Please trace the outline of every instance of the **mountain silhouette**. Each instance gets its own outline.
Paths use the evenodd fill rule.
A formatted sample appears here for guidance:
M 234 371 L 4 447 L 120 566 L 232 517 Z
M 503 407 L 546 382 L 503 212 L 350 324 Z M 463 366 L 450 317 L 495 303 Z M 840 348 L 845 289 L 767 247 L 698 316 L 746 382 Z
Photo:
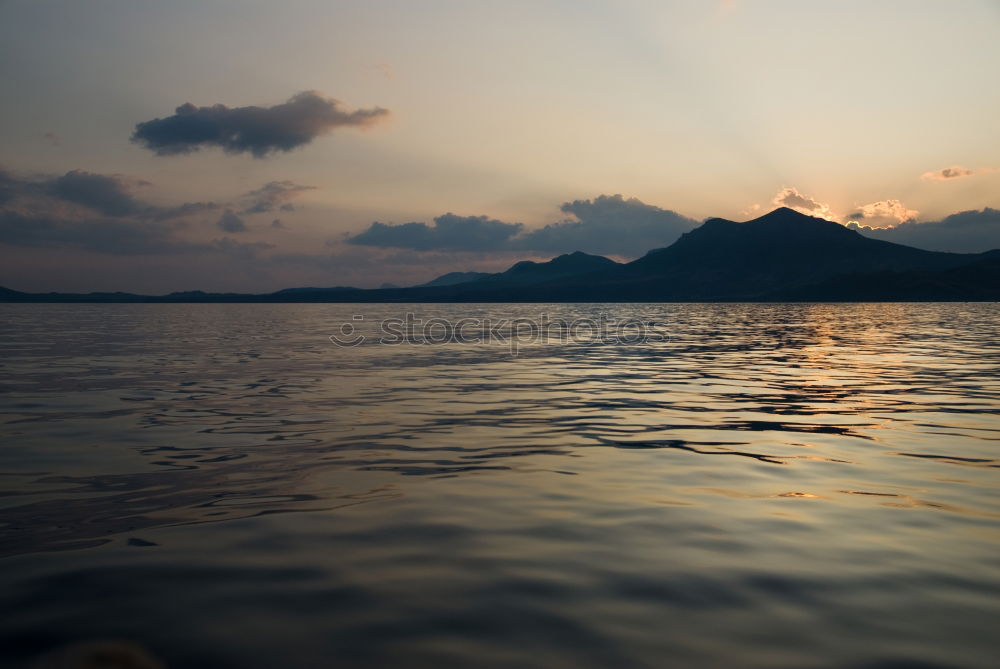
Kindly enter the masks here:
M 345 287 L 288 289 L 265 295 L 203 293 L 198 291 L 154 297 L 115 293 L 79 295 L 58 293 L 30 294 L 0 288 L 0 301 L 276 302 L 438 302 L 767 301 L 889 301 L 1000 300 L 1000 250 L 975 255 L 928 251 L 866 237 L 837 223 L 780 208 L 753 220 L 741 223 L 719 218 L 709 219 L 670 246 L 653 250 L 631 263 L 620 264 L 607 258 L 575 251 L 542 263 L 523 260 L 500 274 L 452 273 L 417 287 L 367 290 Z
M 531 261 L 520 261 L 504 272 L 496 273 L 470 272 L 451 272 L 415 287 L 422 288 L 458 285 L 475 281 L 497 281 L 518 284 L 531 284 L 588 273 L 616 266 L 618 263 L 602 256 L 592 255 L 577 251 L 572 253 L 561 255 L 549 261 L 542 263 Z
M 927 251 L 868 238 L 837 223 L 804 215 L 788 208 L 779 208 L 757 219 L 743 223 L 717 218 L 707 220 L 703 225 L 683 235 L 671 246 L 653 251 L 624 267 L 613 276 L 594 277 L 593 288 L 602 296 L 612 299 L 625 295 L 634 300 L 752 300 L 776 298 L 791 290 L 827 281 L 839 275 L 910 270 L 940 270 L 971 262 L 978 256 Z
M 602 256 L 592 255 L 578 251 L 572 253 L 561 255 L 547 262 L 522 261 L 517 263 L 503 273 L 492 275 L 484 280 L 521 284 L 535 284 L 558 279 L 563 279 L 606 270 L 618 267 L 619 263 Z
M 472 271 L 464 272 L 457 271 L 444 274 L 430 281 L 414 287 L 430 287 L 455 285 L 493 276 L 493 273 L 479 272 Z

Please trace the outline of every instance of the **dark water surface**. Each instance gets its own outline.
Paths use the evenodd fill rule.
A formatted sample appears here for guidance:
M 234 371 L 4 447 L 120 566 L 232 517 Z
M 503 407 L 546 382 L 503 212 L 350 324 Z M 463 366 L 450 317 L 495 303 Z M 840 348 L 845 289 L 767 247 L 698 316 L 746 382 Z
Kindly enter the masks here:
M 878 305 L 413 305 L 417 317 L 635 316 L 670 334 L 669 340 L 646 344 L 554 343 L 527 345 L 513 358 L 502 344 L 335 347 L 327 337 L 358 313 L 362 330 L 409 307 L 389 305 L 3 305 L 0 319 L 0 665 L 27 666 L 51 649 L 92 639 L 122 639 L 142 645 L 172 668 L 503 667 L 996 667 L 1000 643 L 1000 304 Z

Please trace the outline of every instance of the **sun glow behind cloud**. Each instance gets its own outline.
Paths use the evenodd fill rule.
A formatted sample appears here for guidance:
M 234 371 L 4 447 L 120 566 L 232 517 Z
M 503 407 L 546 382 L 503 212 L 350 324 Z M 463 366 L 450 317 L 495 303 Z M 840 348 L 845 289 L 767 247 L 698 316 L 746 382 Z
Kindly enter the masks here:
M 787 207 L 808 215 L 835 222 L 841 222 L 839 217 L 831 210 L 830 206 L 800 192 L 795 187 L 784 187 L 772 200 L 772 204 L 779 207 Z
M 135 10 L 127 0 L 107 0 L 102 11 L 69 0 L 0 4 L 0 61 L 18 102 L 0 109 L 0 162 L 16 176 L 5 208 L 17 212 L 30 200 L 47 220 L 45 231 L 18 218 L 2 254 L 71 254 L 61 244 L 106 256 L 103 260 L 51 261 L 76 284 L 97 264 L 126 263 L 125 250 L 163 249 L 176 259 L 183 249 L 229 263 L 238 247 L 211 245 L 224 235 L 260 256 L 251 279 L 285 258 L 270 286 L 414 281 L 432 253 L 436 271 L 476 269 L 508 262 L 510 254 L 588 252 L 632 257 L 671 240 L 684 225 L 717 216 L 747 221 L 777 206 L 886 234 L 912 225 L 926 239 L 929 225 L 961 211 L 990 211 L 977 226 L 994 225 L 1000 173 L 988 174 L 998 162 L 1000 88 L 985 86 L 998 60 L 995 2 L 970 0 L 959 13 L 948 4 L 914 6 L 902 0 L 858 5 L 846 13 L 841 3 L 755 3 L 738 0 L 654 3 L 408 3 L 242 3 L 238 22 L 226 3 L 154 3 Z M 433 224 L 447 212 L 459 212 L 471 234 L 483 218 L 525 226 L 500 243 L 470 240 Z M 232 269 L 196 277 L 179 262 L 157 279 L 163 288 L 239 288 L 243 285 Z M 455 247 L 396 252 L 342 241 L 362 234 L 376 221 L 419 224 L 392 231 L 394 243 Z M 610 203 L 601 193 L 625 193 L 648 207 L 587 208 L 560 209 L 559 203 Z M 959 40 L 966 48 L 940 50 L 926 59 L 927 45 Z M 886 87 L 888 82 L 911 81 L 919 62 L 919 85 Z M 157 185 L 142 189 L 128 181 L 140 177 Z M 337 261 L 329 261 L 329 239 L 336 239 Z M 30 289 L 32 282 L 17 275 L 9 281 Z M 127 220 L 129 236 L 110 234 Z M 153 282 L 142 268 L 130 280 Z
M 836 213 L 830 205 L 810 195 L 805 194 L 792 187 L 785 187 L 772 198 L 772 205 L 780 207 L 787 207 L 808 215 L 843 224 L 851 223 L 857 226 L 875 229 L 880 228 L 890 228 L 903 223 L 914 221 L 920 212 L 905 205 L 898 199 L 888 199 L 855 206 L 853 211 L 845 216 Z M 759 215 L 761 208 L 756 204 L 741 213 L 745 215 Z
M 872 228 L 885 228 L 912 221 L 919 215 L 919 211 L 908 208 L 896 198 L 858 206 L 857 210 L 846 217 L 851 221 L 857 222 L 861 225 Z

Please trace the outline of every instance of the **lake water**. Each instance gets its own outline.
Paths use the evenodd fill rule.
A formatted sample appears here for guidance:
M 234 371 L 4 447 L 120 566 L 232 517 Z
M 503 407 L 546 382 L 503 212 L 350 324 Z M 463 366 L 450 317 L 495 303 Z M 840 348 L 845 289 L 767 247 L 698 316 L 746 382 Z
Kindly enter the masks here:
M 532 305 L 1 305 L 0 326 L 0 665 L 28 666 L 55 649 L 108 638 L 137 645 L 173 668 L 503 667 L 996 667 L 1000 641 L 1000 304 L 745 305 Z M 383 345 L 375 339 L 377 323 L 409 312 L 421 319 L 592 318 L 637 319 L 659 335 L 645 342 L 590 340 L 525 342 L 514 356 L 504 342 Z M 357 346 L 333 345 L 344 322 L 368 338 Z

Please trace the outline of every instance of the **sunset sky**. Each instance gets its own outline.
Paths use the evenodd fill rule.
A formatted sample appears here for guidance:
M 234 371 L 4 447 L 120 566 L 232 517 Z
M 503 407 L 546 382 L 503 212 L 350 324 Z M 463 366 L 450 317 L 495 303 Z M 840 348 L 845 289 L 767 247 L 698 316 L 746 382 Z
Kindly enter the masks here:
M 930 225 L 962 211 L 983 248 L 945 238 L 935 242 L 943 250 L 974 251 L 1000 246 L 1000 39 L 1000 3 L 993 1 L 786 2 L 758 0 L 666 2 L 425 2 L 45 0 L 0 0 L 0 285 L 19 290 L 122 290 L 157 293 L 189 289 L 267 291 L 293 286 L 412 284 L 451 270 L 494 271 L 523 258 L 543 258 L 578 249 L 627 259 L 664 244 L 707 217 L 749 219 L 782 204 L 839 221 L 875 227 Z

